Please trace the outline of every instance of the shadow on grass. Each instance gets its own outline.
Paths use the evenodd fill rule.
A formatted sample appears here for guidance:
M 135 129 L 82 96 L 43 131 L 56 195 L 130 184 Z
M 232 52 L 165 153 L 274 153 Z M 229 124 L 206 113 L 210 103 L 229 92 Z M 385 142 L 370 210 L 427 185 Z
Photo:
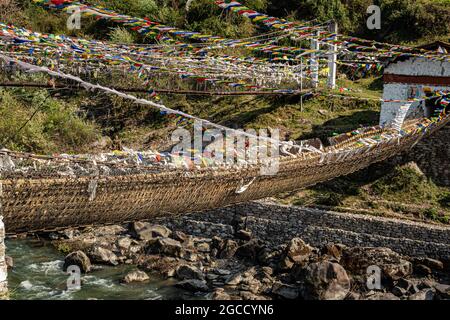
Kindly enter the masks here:
M 365 127 L 373 126 L 379 124 L 379 112 L 370 110 L 356 112 L 350 115 L 340 116 L 334 119 L 329 120 L 321 125 L 314 125 L 312 130 L 313 131 L 304 135 L 299 139 L 304 139 L 319 138 L 323 141 L 324 145 L 328 145 L 327 138 L 331 137 L 335 134 L 340 134 L 352 131 L 358 128 Z

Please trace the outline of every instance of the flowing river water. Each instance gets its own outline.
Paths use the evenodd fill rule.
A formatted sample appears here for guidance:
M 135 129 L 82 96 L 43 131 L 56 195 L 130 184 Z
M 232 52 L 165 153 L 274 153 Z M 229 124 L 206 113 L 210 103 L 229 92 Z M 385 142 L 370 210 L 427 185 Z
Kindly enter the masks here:
M 152 275 L 150 282 L 135 284 L 121 284 L 120 281 L 128 271 L 135 270 L 134 266 L 103 267 L 86 275 L 82 275 L 82 283 L 81 290 L 77 291 L 67 290 L 68 275 L 62 270 L 64 255 L 58 251 L 48 242 L 31 239 L 22 240 L 12 239 L 6 240 L 7 254 L 14 259 L 14 268 L 8 272 L 8 284 L 11 300 L 37 299 L 74 300 L 97 299 L 145 300 L 156 299 L 196 299 L 191 295 L 174 287 L 175 282 L 171 280 L 165 280 Z

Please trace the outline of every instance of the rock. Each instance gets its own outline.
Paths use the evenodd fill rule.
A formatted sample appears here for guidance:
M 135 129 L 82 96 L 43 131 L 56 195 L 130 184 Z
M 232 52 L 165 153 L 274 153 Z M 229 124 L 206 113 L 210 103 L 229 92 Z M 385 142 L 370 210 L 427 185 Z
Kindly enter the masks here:
M 354 292 L 349 292 L 345 298 L 345 300 L 360 300 L 361 298 L 361 294 Z
M 190 262 L 196 262 L 200 260 L 199 255 L 192 250 L 185 250 L 183 254 L 182 253 L 182 258 Z
M 243 278 L 241 274 L 235 274 L 231 275 L 225 280 L 225 284 L 229 286 L 236 286 L 241 283 L 241 282 Z
M 382 301 L 395 300 L 399 300 L 401 299 L 391 293 L 389 293 L 377 292 L 369 296 L 366 296 L 366 299 L 369 300 L 377 300 Z
M 420 290 L 425 289 L 429 289 L 434 288 L 434 287 L 436 284 L 436 282 L 430 279 L 425 279 L 419 283 L 418 287 Z
M 415 284 L 409 280 L 402 278 L 397 281 L 396 286 L 407 291 Z
M 412 161 L 400 166 L 401 169 L 407 169 L 411 170 L 419 176 L 421 177 L 425 177 L 425 175 L 421 169 L 419 167 L 416 162 Z
M 162 254 L 174 257 L 181 257 L 183 250 L 182 246 L 180 242 L 170 238 L 159 238 L 148 244 L 147 250 L 149 253 L 158 254 Z
M 432 274 L 432 270 L 428 267 L 422 264 L 420 264 L 415 266 L 414 267 L 414 271 L 418 274 L 423 276 L 427 276 L 431 274 Z
M 231 259 L 235 255 L 238 248 L 239 247 L 236 241 L 230 240 L 225 240 L 227 241 L 223 242 L 222 247 L 219 252 L 218 257 L 221 259 Z
M 261 266 L 262 265 L 268 266 L 272 264 L 276 264 L 277 261 L 280 260 L 280 256 L 282 255 L 282 252 L 278 250 L 270 250 L 272 249 L 266 247 L 259 251 L 257 259 Z
M 132 242 L 132 240 L 130 238 L 126 237 L 122 237 L 117 240 L 117 246 L 121 249 L 125 251 L 128 251 L 130 249 Z
M 178 241 L 182 243 L 186 241 L 188 238 L 188 236 L 184 233 L 180 231 L 175 231 L 172 233 L 172 237 L 173 239 Z
M 372 248 L 357 247 L 353 248 L 348 248 L 344 249 L 342 254 L 341 263 L 345 269 L 356 275 L 366 275 L 368 267 L 374 265 L 380 267 L 384 276 L 391 280 L 397 280 L 406 277 L 412 273 L 412 264 L 408 261 L 404 260 L 400 255 L 388 248 Z
M 240 290 L 247 291 L 251 292 L 251 293 L 255 294 L 259 293 L 260 290 L 262 286 L 261 282 L 259 280 L 252 278 L 248 279 L 245 279 L 243 280 L 241 285 Z
M 450 299 L 450 285 L 439 284 L 435 284 L 434 287 L 434 288 L 436 291 L 437 296 L 441 299 L 446 299 L 446 300 Z
M 177 268 L 176 273 L 177 277 L 182 280 L 192 279 L 203 280 L 204 280 L 204 277 L 202 272 L 197 268 L 192 266 L 186 265 L 182 265 Z
M 96 263 L 115 265 L 118 265 L 118 259 L 116 255 L 110 250 L 99 246 L 95 246 L 89 251 L 89 255 L 92 261 Z
M 421 300 L 419 301 L 428 300 L 433 300 L 435 295 L 432 289 L 425 289 L 408 297 L 409 300 Z
M 285 284 L 280 282 L 276 282 L 273 286 L 272 289 L 272 293 L 282 298 L 291 300 L 296 299 L 299 297 L 299 290 L 298 288 L 291 285 Z
M 243 245 L 237 248 L 236 255 L 241 258 L 246 259 L 253 261 L 255 261 L 258 253 L 261 249 L 261 247 L 258 240 L 256 239 L 252 239 Z
M 231 275 L 231 271 L 225 269 L 221 269 L 217 268 L 212 270 L 213 273 L 221 276 L 226 276 Z
M 206 283 L 206 281 L 202 280 L 191 279 L 189 280 L 185 280 L 180 282 L 176 284 L 176 287 L 184 289 L 193 292 L 207 292 L 209 289 Z
M 248 230 L 244 230 L 242 229 L 238 231 L 237 231 L 235 235 L 236 238 L 240 240 L 246 241 L 250 241 L 252 238 L 252 232 Z
M 270 267 L 262 267 L 261 270 L 265 276 L 272 276 L 274 272 L 274 270 Z
M 344 268 L 340 264 L 324 261 L 323 262 L 313 263 L 306 268 L 306 282 L 308 286 L 307 298 L 323 300 L 343 300 L 350 291 L 350 280 Z
M 12 257 L 6 255 L 5 258 L 5 262 L 8 270 L 13 269 L 14 267 L 14 262 Z
M 211 300 L 221 300 L 225 301 L 226 300 L 230 300 L 232 299 L 230 295 L 228 293 L 227 294 L 223 288 L 218 288 L 213 292 L 211 296 Z
M 325 246 L 324 246 L 321 251 L 321 254 L 330 256 L 334 258 L 338 261 L 339 261 L 342 255 L 343 247 L 342 245 L 330 244 Z
M 286 257 L 287 257 L 292 261 L 297 264 L 304 264 L 308 259 L 312 251 L 312 248 L 303 241 L 302 239 L 298 238 L 293 238 L 289 243 L 285 251 Z
M 219 251 L 223 249 L 223 245 L 225 241 L 221 238 L 217 236 L 214 236 L 212 239 L 212 247 L 218 249 Z
M 66 271 L 68 267 L 74 265 L 78 266 L 83 273 L 87 273 L 91 271 L 91 262 L 88 256 L 82 251 L 75 251 L 77 252 L 73 252 L 66 256 L 64 261 L 63 270 Z
M 200 252 L 205 253 L 209 253 L 211 250 L 210 245 L 208 243 L 202 242 L 197 245 L 197 250 Z
M 432 269 L 433 270 L 442 270 L 444 269 L 444 265 L 443 262 L 440 261 L 435 259 L 428 258 L 424 258 L 420 263 Z
M 149 223 L 145 222 L 136 222 L 132 223 L 131 228 L 134 234 L 138 239 L 143 240 L 149 240 L 160 237 L 166 238 L 170 236 L 172 232 L 171 231 L 171 230 L 164 226 L 158 225 L 153 225 Z
M 138 270 L 137 271 L 133 271 L 129 273 L 123 278 L 122 282 L 127 284 L 135 282 L 144 282 L 149 280 L 150 278 L 145 272 Z
M 239 292 L 240 298 L 241 296 L 243 300 L 252 301 L 256 301 L 267 300 L 266 298 L 258 295 L 252 292 L 248 291 L 241 291 Z
M 397 286 L 392 289 L 392 294 L 393 294 L 398 297 L 402 297 L 406 295 L 407 294 L 407 290 L 398 286 Z

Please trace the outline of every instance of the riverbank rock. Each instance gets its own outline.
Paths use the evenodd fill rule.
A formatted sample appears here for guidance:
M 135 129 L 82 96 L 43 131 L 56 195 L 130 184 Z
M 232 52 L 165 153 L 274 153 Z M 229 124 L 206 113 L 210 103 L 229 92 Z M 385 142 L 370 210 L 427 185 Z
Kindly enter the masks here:
M 5 262 L 8 270 L 10 270 L 14 268 L 14 262 L 13 258 L 9 256 L 5 256 Z
M 411 275 L 413 270 L 411 262 L 404 259 L 397 253 L 388 248 L 372 248 L 357 247 L 353 248 L 346 248 L 343 252 L 341 262 L 345 269 L 356 275 L 365 275 L 369 266 L 379 266 L 383 272 L 383 276 L 384 276 L 391 280 L 397 280 Z
M 281 298 L 290 300 L 297 299 L 299 296 L 299 288 L 296 287 L 291 285 L 282 283 L 281 282 L 277 282 L 273 285 L 272 290 L 272 294 L 273 294 Z
M 227 293 L 226 292 L 223 288 L 218 288 L 214 290 L 214 291 L 211 295 L 211 300 L 219 300 L 223 301 L 228 300 L 232 300 L 231 296 Z
M 73 266 L 74 265 L 78 266 L 83 273 L 87 273 L 91 271 L 92 265 L 91 267 L 91 262 L 88 256 L 82 251 L 75 251 L 77 252 L 73 252 L 66 256 L 64 261 L 63 270 L 66 271 L 69 266 Z
M 323 262 L 313 263 L 306 268 L 306 277 L 307 289 L 305 293 L 305 298 L 308 299 L 331 300 L 343 300 L 350 291 L 351 281 L 345 269 L 340 264 L 324 261 Z
M 425 289 L 408 297 L 408 300 L 416 300 L 423 301 L 427 300 L 427 301 L 435 299 L 434 298 L 435 294 L 432 289 Z
M 95 263 L 106 264 L 112 265 L 114 266 L 119 264 L 118 259 L 118 257 L 111 250 L 98 246 L 94 246 L 89 252 L 89 256 L 91 260 Z
M 136 237 L 141 240 L 151 240 L 158 237 L 167 238 L 172 234 L 171 230 L 164 226 L 159 225 L 155 225 L 145 222 L 133 222 L 131 225 L 131 230 Z
M 169 238 L 157 238 L 157 239 L 150 242 L 147 247 L 147 252 L 153 254 L 158 254 L 167 255 L 173 257 L 181 257 L 183 250 L 183 248 L 180 242 L 176 240 Z
M 376 292 L 372 292 L 368 295 L 366 295 L 365 299 L 368 300 L 385 301 L 396 300 L 400 300 L 400 298 L 391 293 Z
M 127 284 L 131 283 L 142 282 L 148 281 L 150 278 L 145 272 L 138 270 L 130 272 L 122 279 L 122 282 Z
M 199 280 L 204 280 L 204 276 L 202 272 L 197 268 L 193 266 L 187 265 L 182 265 L 177 268 L 176 273 L 177 277 L 182 280 L 194 279 Z
M 205 281 L 193 279 L 188 279 L 190 280 L 185 280 L 180 282 L 176 284 L 176 287 L 193 292 L 205 292 L 209 291 L 209 289 Z

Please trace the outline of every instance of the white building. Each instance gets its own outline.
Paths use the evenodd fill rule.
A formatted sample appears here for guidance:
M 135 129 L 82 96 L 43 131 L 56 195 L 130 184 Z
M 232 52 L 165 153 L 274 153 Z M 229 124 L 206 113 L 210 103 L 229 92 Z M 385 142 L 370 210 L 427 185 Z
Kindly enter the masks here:
M 450 61 L 438 61 L 420 57 L 407 57 L 405 58 L 399 58 L 389 63 L 386 67 L 384 73 L 384 85 L 383 100 L 410 100 L 414 98 L 422 98 L 426 92 L 450 91 Z M 400 108 L 406 104 L 405 102 L 383 102 L 381 111 L 380 120 L 380 125 L 390 125 L 395 118 L 401 113 Z M 409 118 L 419 115 L 427 115 L 424 106 L 425 102 L 414 102 L 409 109 L 406 117 Z M 423 49 L 450 53 L 450 44 L 442 42 L 437 42 L 421 47 Z

